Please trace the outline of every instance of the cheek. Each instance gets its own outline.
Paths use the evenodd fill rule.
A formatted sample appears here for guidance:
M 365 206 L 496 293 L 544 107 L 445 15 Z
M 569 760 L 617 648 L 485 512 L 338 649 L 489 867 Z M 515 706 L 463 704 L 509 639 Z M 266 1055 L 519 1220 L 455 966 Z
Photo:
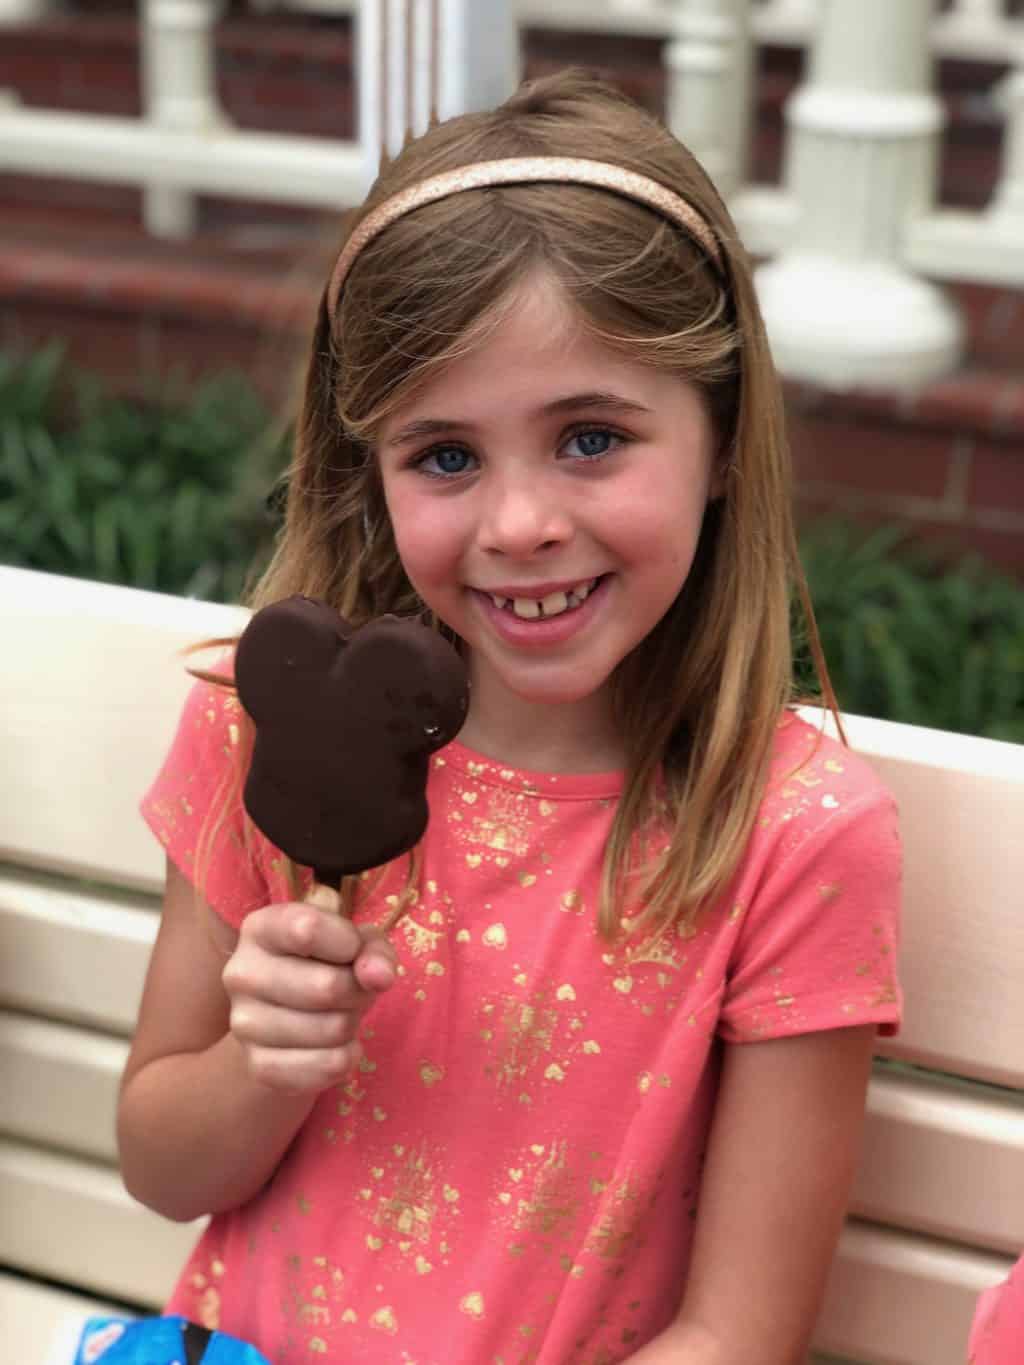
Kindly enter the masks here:
M 454 568 L 459 558 L 459 542 L 457 529 L 449 512 L 434 501 L 392 493 L 387 500 L 397 548 L 407 575 L 418 590 L 442 583 L 447 584 L 454 582 Z
M 666 564 L 674 563 L 683 568 L 689 563 L 698 539 L 706 507 L 704 489 L 688 487 L 684 490 L 673 490 L 673 494 L 662 498 L 646 498 L 642 504 L 632 508 L 629 516 L 622 519 L 620 535 L 629 546 L 630 552 L 641 561 Z

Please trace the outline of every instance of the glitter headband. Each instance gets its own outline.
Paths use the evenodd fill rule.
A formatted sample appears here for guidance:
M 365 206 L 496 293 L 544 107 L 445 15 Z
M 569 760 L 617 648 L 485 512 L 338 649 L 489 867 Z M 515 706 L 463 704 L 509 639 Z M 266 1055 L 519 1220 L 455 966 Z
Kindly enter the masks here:
M 456 193 L 495 185 L 540 182 L 566 182 L 602 188 L 647 205 L 686 230 L 698 242 L 720 271 L 724 270 L 722 251 L 709 224 L 690 204 L 658 182 L 614 164 L 579 158 L 541 156 L 495 160 L 477 163 L 431 177 L 387 199 L 362 220 L 343 247 L 328 286 L 327 301 L 329 316 L 333 316 L 344 281 L 361 250 L 401 216 Z

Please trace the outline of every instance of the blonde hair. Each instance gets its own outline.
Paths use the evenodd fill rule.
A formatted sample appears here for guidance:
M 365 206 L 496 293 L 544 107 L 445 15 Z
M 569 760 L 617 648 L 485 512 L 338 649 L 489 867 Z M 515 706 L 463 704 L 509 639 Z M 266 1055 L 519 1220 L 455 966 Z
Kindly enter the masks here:
M 621 928 L 624 890 L 643 910 L 629 924 L 649 931 L 692 920 L 700 906 L 723 891 L 743 852 L 763 790 L 776 727 L 792 696 L 791 587 L 802 597 L 819 678 L 832 701 L 796 550 L 781 395 L 753 288 L 750 264 L 721 198 L 695 159 L 666 129 L 620 94 L 585 73 L 573 71 L 525 84 L 501 107 L 437 124 L 384 166 L 363 207 L 349 216 L 341 245 L 378 204 L 426 178 L 477 162 L 524 156 L 587 156 L 639 173 L 674 190 L 710 224 L 724 259 L 724 279 L 689 235 L 646 206 L 607 191 L 571 183 L 506 185 L 461 192 L 401 217 L 362 249 L 346 279 L 334 318 L 320 300 L 288 483 L 285 524 L 272 562 L 251 597 L 256 609 L 298 591 L 325 600 L 359 625 L 382 613 L 423 611 L 399 560 L 373 455 L 374 434 L 391 411 L 498 322 L 527 274 L 539 268 L 560 282 L 590 334 L 626 355 L 683 377 L 703 391 L 713 420 L 723 494 L 708 506 L 693 567 L 674 605 L 613 676 L 615 708 L 627 754 L 626 779 L 606 854 L 598 925 L 607 937 Z M 669 835 L 664 853 L 648 861 L 644 831 L 656 827 Z

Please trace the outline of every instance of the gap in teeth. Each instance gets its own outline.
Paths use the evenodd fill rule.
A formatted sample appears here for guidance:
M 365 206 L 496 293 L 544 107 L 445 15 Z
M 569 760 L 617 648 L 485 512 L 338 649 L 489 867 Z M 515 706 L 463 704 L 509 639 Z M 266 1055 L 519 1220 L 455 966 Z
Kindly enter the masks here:
M 582 605 L 597 583 L 596 578 L 577 584 L 567 592 L 556 592 L 542 599 L 527 598 L 521 599 L 513 599 L 492 595 L 492 600 L 498 608 L 509 610 L 521 619 L 538 619 L 555 617 L 568 610 Z

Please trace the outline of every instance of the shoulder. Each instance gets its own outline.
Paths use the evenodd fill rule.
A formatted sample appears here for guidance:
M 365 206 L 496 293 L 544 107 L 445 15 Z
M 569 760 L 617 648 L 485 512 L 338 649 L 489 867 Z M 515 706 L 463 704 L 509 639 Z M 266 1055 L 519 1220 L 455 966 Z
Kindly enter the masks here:
M 824 850 L 831 860 L 847 860 L 870 854 L 872 858 L 899 864 L 898 812 L 891 792 L 866 760 L 794 712 L 786 712 L 778 725 L 766 786 L 759 805 L 747 853 L 747 860 L 770 870 L 794 860 L 803 861 Z
M 782 715 L 776 730 L 765 800 L 771 801 L 794 783 L 812 790 L 812 784 L 821 784 L 844 794 L 847 798 L 860 797 L 889 797 L 886 787 L 868 761 L 832 736 L 794 711 L 787 711 Z
M 876 771 L 866 759 L 795 712 L 788 712 L 781 718 L 776 732 L 769 770 L 759 812 L 762 818 L 781 818 L 787 811 L 791 820 L 796 813 L 807 816 L 816 811 L 818 822 L 825 824 L 834 819 L 839 811 L 867 806 L 895 808 L 894 798 Z

